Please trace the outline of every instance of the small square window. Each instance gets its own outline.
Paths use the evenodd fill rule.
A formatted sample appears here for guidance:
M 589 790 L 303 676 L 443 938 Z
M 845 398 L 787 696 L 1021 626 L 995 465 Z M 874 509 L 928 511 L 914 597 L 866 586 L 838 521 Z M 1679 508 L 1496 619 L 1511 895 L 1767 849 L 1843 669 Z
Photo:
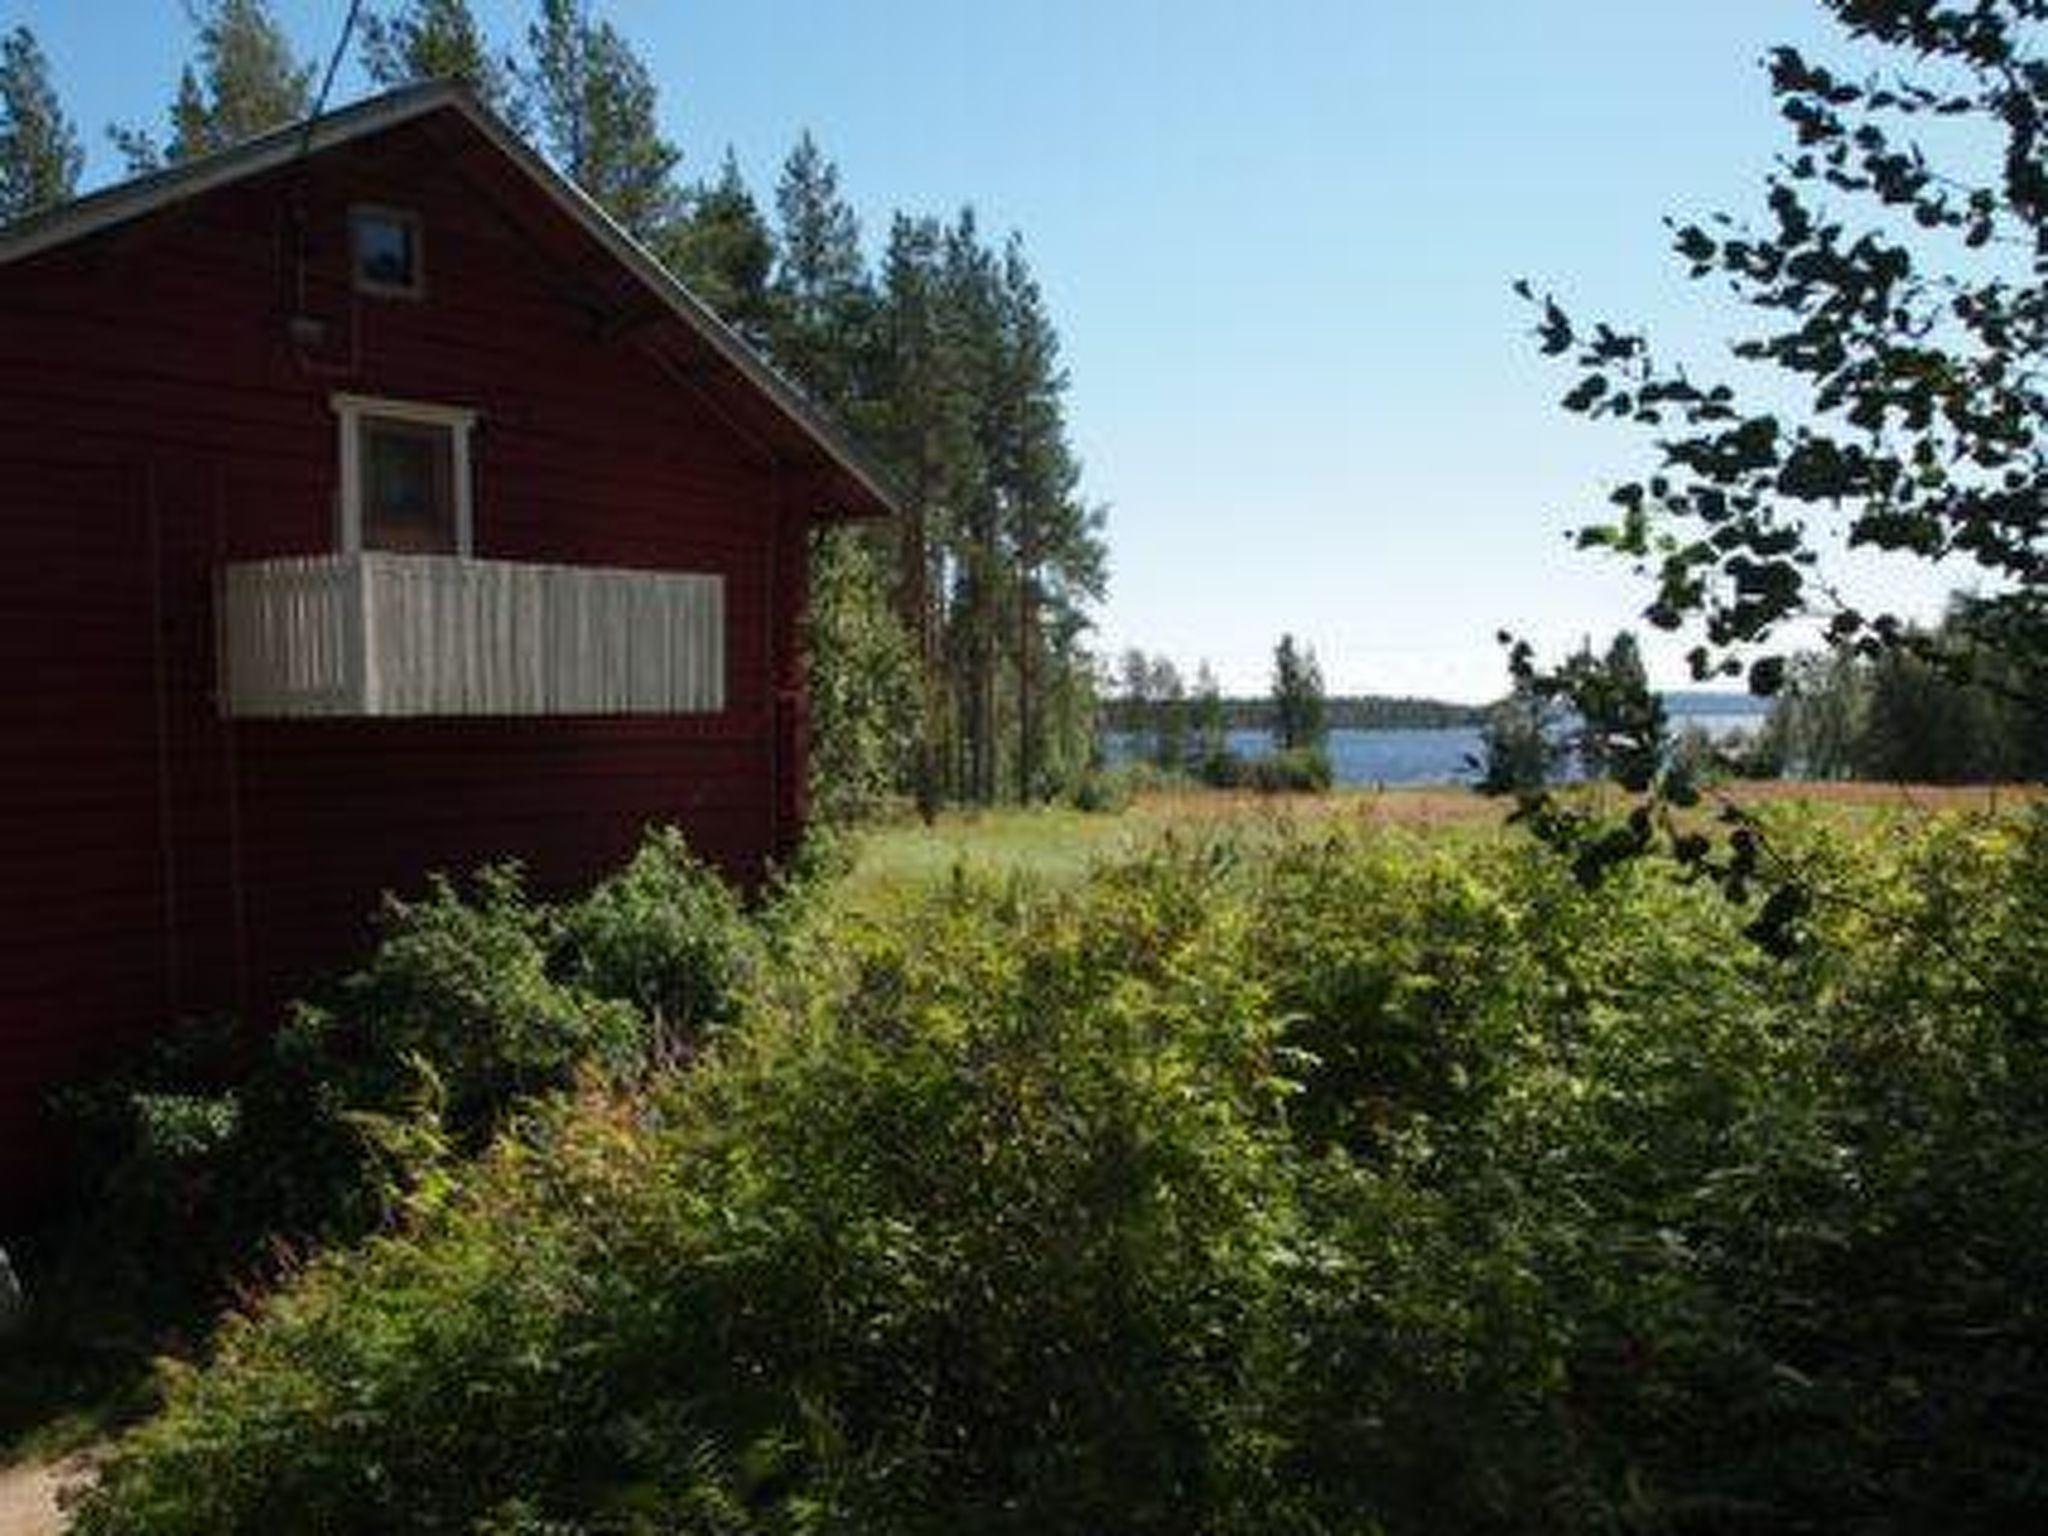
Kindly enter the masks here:
M 415 215 L 395 210 L 359 206 L 351 212 L 354 283 L 359 290 L 378 294 L 418 296 L 423 288 L 419 221 Z

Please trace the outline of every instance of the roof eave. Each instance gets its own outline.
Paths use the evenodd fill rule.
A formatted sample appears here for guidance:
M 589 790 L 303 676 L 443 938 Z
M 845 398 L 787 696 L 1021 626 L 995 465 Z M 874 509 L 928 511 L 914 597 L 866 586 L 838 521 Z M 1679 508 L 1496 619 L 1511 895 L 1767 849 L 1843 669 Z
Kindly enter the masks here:
M 818 445 L 832 464 L 869 500 L 870 506 L 840 509 L 841 518 L 883 518 L 901 515 L 904 501 L 885 471 L 868 460 L 820 410 L 757 353 L 610 215 L 559 173 L 466 90 L 456 86 L 448 103 L 528 173 L 726 361 Z

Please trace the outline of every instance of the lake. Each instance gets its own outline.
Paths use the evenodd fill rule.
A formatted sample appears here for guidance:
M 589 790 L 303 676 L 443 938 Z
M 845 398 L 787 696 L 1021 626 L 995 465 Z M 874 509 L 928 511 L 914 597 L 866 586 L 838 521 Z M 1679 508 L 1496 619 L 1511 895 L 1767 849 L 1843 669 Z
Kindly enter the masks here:
M 1334 781 L 1342 786 L 1419 785 L 1470 782 L 1475 776 L 1467 760 L 1480 755 L 1480 733 L 1476 727 L 1395 730 L 1333 729 L 1328 739 Z M 1673 733 L 1696 724 L 1718 740 L 1737 732 L 1756 730 L 1763 718 L 1761 701 L 1715 699 L 1699 705 L 1680 699 L 1667 703 Z M 1271 752 L 1271 737 L 1258 730 L 1235 730 L 1227 733 L 1231 751 L 1243 757 L 1257 757 Z M 1106 743 L 1111 762 L 1126 761 L 1132 754 L 1132 741 L 1120 733 L 1110 733 Z

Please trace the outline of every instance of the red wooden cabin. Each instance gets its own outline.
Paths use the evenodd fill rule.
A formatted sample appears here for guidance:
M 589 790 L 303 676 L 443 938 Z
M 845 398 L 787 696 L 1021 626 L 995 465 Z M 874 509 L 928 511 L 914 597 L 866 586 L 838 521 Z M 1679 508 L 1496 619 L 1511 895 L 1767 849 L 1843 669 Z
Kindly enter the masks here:
M 253 1018 L 360 951 L 379 894 L 488 860 L 518 858 L 542 890 L 584 884 L 622 860 L 650 823 L 676 823 L 701 853 L 745 881 L 794 844 L 803 822 L 806 736 L 800 633 L 809 532 L 823 519 L 888 515 L 885 485 L 792 390 L 654 261 L 457 86 L 434 84 L 392 93 L 212 157 L 114 188 L 0 234 L 0 660 L 9 679 L 0 742 L 0 1209 L 21 1207 L 47 1145 L 39 1109 L 48 1088 L 168 1020 L 229 1010 Z

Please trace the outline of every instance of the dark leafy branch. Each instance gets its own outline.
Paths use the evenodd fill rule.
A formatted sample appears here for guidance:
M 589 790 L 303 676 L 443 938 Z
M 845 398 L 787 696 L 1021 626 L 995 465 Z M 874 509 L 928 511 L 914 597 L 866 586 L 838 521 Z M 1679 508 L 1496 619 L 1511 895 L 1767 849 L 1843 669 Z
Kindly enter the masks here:
M 1766 184 L 1766 216 L 1748 224 L 1725 214 L 1671 225 L 1672 247 L 1691 281 L 1723 284 L 1760 322 L 1730 348 L 1747 372 L 1769 369 L 1781 383 L 1768 409 L 1747 401 L 1732 382 L 1703 383 L 1657 356 L 1646 337 L 1575 317 L 1524 282 L 1539 347 L 1578 373 L 1561 402 L 1568 411 L 1644 430 L 1656 446 L 1656 472 L 1611 491 L 1611 515 L 1578 529 L 1576 543 L 1628 559 L 1653 586 L 1643 617 L 1660 629 L 1697 635 L 1688 663 L 1695 678 L 1743 677 L 1755 694 L 1775 694 L 1785 677 L 1787 625 L 1818 621 L 1827 644 L 1868 658 L 1906 651 L 2048 715 L 2048 122 L 2048 62 L 2039 51 L 2048 5 L 2041 0 L 1821 0 L 1851 41 L 1895 56 L 1893 71 L 1856 78 L 1781 46 L 1764 61 L 1772 93 L 1793 140 Z M 1737 826 L 1720 854 L 1701 849 L 1697 833 L 1659 833 L 1661 815 L 1690 792 L 1653 774 L 1626 785 L 1642 799 L 1619 825 L 1582 824 L 1582 812 L 1532 807 L 1524 820 L 1595 868 L 1661 846 L 1738 894 L 1758 873 Z M 1985 585 L 1936 632 L 1852 600 L 1824 573 L 1823 516 L 1848 546 L 1919 561 L 1968 561 Z M 1760 938 L 1774 944 L 1796 918 L 1797 885 L 1779 884 L 1765 900 Z M 1560 697 L 1573 694 L 1573 679 L 1550 674 Z

